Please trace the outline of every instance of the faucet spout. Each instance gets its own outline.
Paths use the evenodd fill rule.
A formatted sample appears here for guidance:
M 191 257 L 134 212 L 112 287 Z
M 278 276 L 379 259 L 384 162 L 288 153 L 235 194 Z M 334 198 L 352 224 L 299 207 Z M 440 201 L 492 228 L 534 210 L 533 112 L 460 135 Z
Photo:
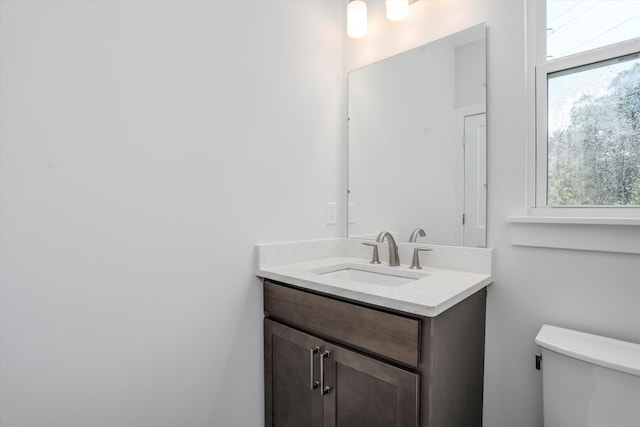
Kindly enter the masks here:
M 414 229 L 410 237 L 409 241 L 410 243 L 414 243 L 417 242 L 417 238 L 420 236 L 421 237 L 425 237 L 426 235 L 423 229 L 421 228 L 418 228 Z
M 386 231 L 381 231 L 375 240 L 378 242 L 383 242 L 386 237 L 389 249 L 389 266 L 400 266 L 398 248 L 394 238 L 390 233 Z

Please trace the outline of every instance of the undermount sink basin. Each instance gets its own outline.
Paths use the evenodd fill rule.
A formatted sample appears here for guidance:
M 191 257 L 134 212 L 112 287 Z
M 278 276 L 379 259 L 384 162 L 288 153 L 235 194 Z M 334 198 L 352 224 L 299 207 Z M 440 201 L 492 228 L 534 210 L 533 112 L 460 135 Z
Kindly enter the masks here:
M 326 277 L 332 277 L 344 280 L 375 285 L 390 286 L 399 286 L 407 284 L 425 277 L 429 274 L 424 273 L 404 271 L 400 270 L 394 271 L 389 271 L 390 269 L 381 270 L 384 267 L 378 267 L 379 271 L 371 271 L 376 267 L 368 267 L 357 265 L 340 265 L 321 269 L 314 272 Z

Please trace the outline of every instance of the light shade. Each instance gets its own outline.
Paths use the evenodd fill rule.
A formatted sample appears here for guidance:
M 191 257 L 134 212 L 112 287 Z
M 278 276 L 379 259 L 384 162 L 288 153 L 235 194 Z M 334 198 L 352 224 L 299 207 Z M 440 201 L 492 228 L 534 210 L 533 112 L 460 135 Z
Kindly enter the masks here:
M 393 21 L 397 21 L 405 19 L 408 15 L 409 0 L 386 0 L 386 15 L 388 20 Z
M 347 33 L 349 37 L 358 38 L 365 36 L 367 32 L 367 4 L 362 0 L 352 0 L 348 3 L 347 10 Z

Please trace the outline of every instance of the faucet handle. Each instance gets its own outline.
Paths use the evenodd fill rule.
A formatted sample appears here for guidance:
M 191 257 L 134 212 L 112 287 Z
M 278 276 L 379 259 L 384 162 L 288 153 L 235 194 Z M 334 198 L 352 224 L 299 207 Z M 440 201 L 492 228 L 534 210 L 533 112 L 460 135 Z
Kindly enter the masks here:
M 373 247 L 373 251 L 372 260 L 369 262 L 372 264 L 380 264 L 379 256 L 378 251 L 378 247 L 376 243 L 363 242 L 362 245 L 369 246 Z
M 432 248 L 424 247 L 416 247 L 415 249 L 414 247 L 414 252 L 413 257 L 412 264 L 409 269 L 423 269 L 420 265 L 419 254 L 420 251 L 433 251 L 433 249 Z

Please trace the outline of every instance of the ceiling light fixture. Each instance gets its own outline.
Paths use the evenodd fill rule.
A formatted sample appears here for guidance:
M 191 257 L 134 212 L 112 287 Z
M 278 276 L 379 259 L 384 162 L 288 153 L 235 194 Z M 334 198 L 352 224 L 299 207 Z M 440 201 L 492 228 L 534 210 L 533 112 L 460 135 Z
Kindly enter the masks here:
M 367 34 L 367 6 L 364 0 L 352 0 L 348 3 L 347 10 L 347 33 L 349 37 L 356 38 L 361 38 Z
M 405 19 L 408 15 L 409 0 L 386 0 L 386 15 L 388 20 L 393 21 L 399 21 Z

